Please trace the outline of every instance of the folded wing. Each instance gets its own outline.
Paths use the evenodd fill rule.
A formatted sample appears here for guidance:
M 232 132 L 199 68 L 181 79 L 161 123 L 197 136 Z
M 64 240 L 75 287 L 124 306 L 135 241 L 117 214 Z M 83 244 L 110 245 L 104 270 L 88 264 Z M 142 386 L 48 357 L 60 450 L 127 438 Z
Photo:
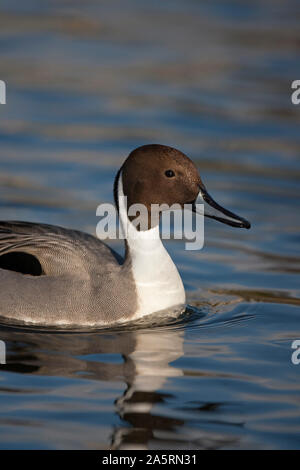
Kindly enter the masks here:
M 51 276 L 70 273 L 76 273 L 77 276 L 89 275 L 92 269 L 96 269 L 99 264 L 106 266 L 118 264 L 118 255 L 113 252 L 109 247 L 93 236 L 79 231 L 65 229 L 61 227 L 53 226 L 45 224 L 38 224 L 23 222 L 0 222 L 0 268 L 20 272 L 24 274 L 39 275 L 47 275 Z

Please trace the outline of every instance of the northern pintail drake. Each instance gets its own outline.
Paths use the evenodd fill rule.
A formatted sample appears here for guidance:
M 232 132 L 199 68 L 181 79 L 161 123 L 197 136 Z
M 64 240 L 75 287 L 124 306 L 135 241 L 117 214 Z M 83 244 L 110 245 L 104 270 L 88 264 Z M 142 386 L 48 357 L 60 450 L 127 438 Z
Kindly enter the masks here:
M 213 208 L 213 212 L 205 211 L 205 215 L 232 226 L 250 228 L 249 222 L 218 205 L 208 193 L 193 162 L 181 152 L 173 148 L 161 145 L 146 145 L 132 151 L 118 172 L 114 184 L 114 194 L 121 224 L 127 234 L 124 260 L 108 246 L 92 235 L 51 225 L 12 221 L 0 222 L 0 316 L 20 322 L 49 326 L 63 325 L 100 326 L 135 320 L 149 314 L 178 306 L 184 308 L 186 299 L 183 283 L 176 267 L 162 243 L 159 234 L 159 220 L 145 230 L 136 228 L 127 210 L 133 204 L 140 203 L 146 205 L 150 221 L 151 204 L 191 204 L 195 211 L 196 201 L 207 204 Z M 127 208 L 123 202 L 127 196 Z

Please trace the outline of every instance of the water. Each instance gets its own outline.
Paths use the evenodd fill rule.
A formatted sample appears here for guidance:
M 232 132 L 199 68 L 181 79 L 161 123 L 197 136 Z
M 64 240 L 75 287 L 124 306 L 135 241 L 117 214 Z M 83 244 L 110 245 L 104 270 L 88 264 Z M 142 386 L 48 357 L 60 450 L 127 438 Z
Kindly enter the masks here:
M 112 182 L 117 169 L 132 148 L 145 143 L 162 143 L 180 148 L 196 161 L 206 186 L 217 201 L 253 222 L 251 231 L 234 229 L 211 220 L 205 223 L 205 248 L 199 252 L 185 252 L 182 241 L 165 242 L 180 270 L 187 290 L 190 309 L 179 319 L 101 331 L 60 332 L 0 325 L 0 338 L 7 344 L 7 365 L 0 365 L 0 447 L 4 449 L 123 448 L 178 449 L 300 448 L 300 367 L 291 363 L 292 341 L 300 338 L 300 246 L 299 241 L 300 107 L 291 104 L 291 82 L 299 78 L 300 9 L 297 0 L 225 1 L 166 0 L 162 2 L 133 0 L 126 5 L 120 0 L 106 2 L 44 1 L 30 0 L 24 3 L 2 0 L 0 10 L 0 78 L 7 82 L 7 104 L 1 107 L 0 191 L 1 219 L 17 219 L 51 223 L 95 233 L 97 204 L 112 200 Z

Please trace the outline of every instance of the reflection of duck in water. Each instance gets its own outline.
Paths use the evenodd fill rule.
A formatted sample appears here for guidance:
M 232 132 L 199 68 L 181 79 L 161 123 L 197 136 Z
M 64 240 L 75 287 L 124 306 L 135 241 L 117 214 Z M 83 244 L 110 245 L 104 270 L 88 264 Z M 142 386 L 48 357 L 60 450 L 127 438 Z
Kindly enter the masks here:
M 250 228 L 249 222 L 221 207 L 209 195 L 194 164 L 187 156 L 175 149 L 160 145 L 147 145 L 134 150 L 125 161 L 118 173 L 115 181 L 114 192 L 122 226 L 127 235 L 125 260 L 120 263 L 117 255 L 105 244 L 91 235 L 48 225 L 19 222 L 0 222 L 0 314 L 8 319 L 50 326 L 57 325 L 110 325 L 114 323 L 137 319 L 155 312 L 185 304 L 185 292 L 178 270 L 161 242 L 159 234 L 159 217 L 163 203 L 166 210 L 174 204 L 184 205 L 189 203 L 196 213 L 196 201 L 205 202 L 213 212 L 205 211 L 205 215 L 235 227 Z M 128 211 L 135 204 L 141 204 L 147 209 L 143 227 L 138 231 Z M 153 215 L 153 203 L 157 208 Z
M 6 371 L 14 371 L 28 374 L 83 379 L 79 382 L 84 384 L 84 380 L 111 382 L 111 387 L 94 387 L 92 394 L 103 410 L 102 400 L 106 401 L 108 393 L 111 397 L 111 403 L 115 403 L 115 411 L 122 421 L 121 425 L 114 429 L 111 439 L 111 444 L 107 441 L 107 447 L 115 448 L 147 448 L 147 444 L 157 430 L 173 430 L 175 426 L 181 426 L 181 420 L 153 414 L 153 408 L 156 403 L 164 402 L 169 396 L 162 391 L 168 377 L 182 376 L 182 371 L 171 364 L 183 354 L 183 330 L 177 329 L 155 328 L 150 331 L 138 330 L 89 334 L 59 334 L 38 333 L 27 330 L 25 335 L 21 331 L 7 330 L 1 331 L 1 337 L 7 342 L 8 350 Z M 66 378 L 66 389 L 73 396 L 79 395 L 83 406 L 90 399 L 89 394 L 85 395 L 75 390 L 79 385 L 69 385 Z M 116 387 L 112 384 L 120 381 L 127 386 L 122 397 L 115 397 L 110 390 Z M 99 411 L 99 428 L 104 425 Z M 62 416 L 58 419 L 64 420 L 63 410 L 61 410 Z
M 234 444 L 240 439 L 240 423 L 233 424 L 231 416 L 228 421 L 230 428 L 229 435 L 212 431 L 211 426 L 219 422 L 223 428 L 229 416 L 222 414 L 223 402 L 202 401 L 197 390 L 193 392 L 193 401 L 183 398 L 177 388 L 186 391 L 186 372 L 179 368 L 177 360 L 183 356 L 184 331 L 178 323 L 173 326 L 169 325 L 142 329 L 119 331 L 113 330 L 91 333 L 51 333 L 28 330 L 0 329 L 0 336 L 7 344 L 7 362 L 2 371 L 16 372 L 15 385 L 11 387 L 11 378 L 5 383 L 6 376 L 0 374 L 0 395 L 9 395 L 9 404 L 6 415 L 1 415 L 2 423 L 6 416 L 10 423 L 8 429 L 13 437 L 18 432 L 22 443 L 24 438 L 37 444 L 38 448 L 85 449 L 141 449 L 154 448 L 197 449 L 206 448 L 215 449 Z M 224 374 L 204 370 L 195 375 L 224 380 Z M 199 345 L 198 357 L 207 355 L 207 348 Z M 44 380 L 36 380 L 37 376 L 45 376 Z M 237 427 L 237 433 L 232 433 L 233 426 Z M 20 409 L 25 409 L 25 415 L 20 414 Z M 176 402 L 180 408 L 177 412 Z
M 161 416 L 153 414 L 153 408 L 156 403 L 164 402 L 169 396 L 160 391 L 169 377 L 176 377 L 184 375 L 182 370 L 172 366 L 173 362 L 183 355 L 183 330 L 176 330 L 162 332 L 158 335 L 155 331 L 142 334 L 138 336 L 135 349 L 130 355 L 130 359 L 134 362 L 135 368 L 135 375 L 124 394 L 121 398 L 116 400 L 116 404 L 118 413 L 123 420 L 132 426 L 119 427 L 114 434 L 112 442 L 112 448 L 125 449 L 131 448 L 140 449 L 147 448 L 147 444 L 149 440 L 154 438 L 155 430 L 160 431 L 169 431 L 173 430 L 175 426 L 180 426 L 184 421 L 165 416 Z

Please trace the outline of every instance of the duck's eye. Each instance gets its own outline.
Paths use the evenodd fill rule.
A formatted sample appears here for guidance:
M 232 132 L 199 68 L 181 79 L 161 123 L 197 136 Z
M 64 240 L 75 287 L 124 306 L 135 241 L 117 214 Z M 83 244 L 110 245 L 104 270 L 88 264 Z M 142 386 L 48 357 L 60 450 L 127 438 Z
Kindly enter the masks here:
M 174 177 L 175 175 L 174 171 L 172 170 L 167 170 L 166 169 L 165 174 L 168 178 Z

